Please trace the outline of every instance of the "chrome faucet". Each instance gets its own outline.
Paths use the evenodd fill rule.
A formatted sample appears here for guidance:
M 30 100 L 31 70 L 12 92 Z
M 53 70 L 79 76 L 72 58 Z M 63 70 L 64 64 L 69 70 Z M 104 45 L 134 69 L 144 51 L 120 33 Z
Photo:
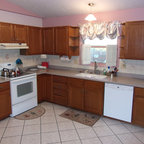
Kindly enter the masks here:
M 96 70 L 98 66 L 96 60 L 94 63 L 94 73 L 96 73 Z

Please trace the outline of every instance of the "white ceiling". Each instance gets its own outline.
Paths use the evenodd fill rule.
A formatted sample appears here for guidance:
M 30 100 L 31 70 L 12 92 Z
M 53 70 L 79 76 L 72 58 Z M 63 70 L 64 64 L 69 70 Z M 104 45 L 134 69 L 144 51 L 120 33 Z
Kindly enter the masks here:
M 71 15 L 86 14 L 90 13 L 92 10 L 95 14 L 95 12 L 102 12 L 118 10 L 134 8 L 140 8 L 144 7 L 144 0 L 8 0 L 8 1 L 18 5 L 42 17 L 51 17 L 64 16 Z M 91 11 L 89 5 L 87 4 L 91 2 L 93 2 L 95 5 L 92 9 Z

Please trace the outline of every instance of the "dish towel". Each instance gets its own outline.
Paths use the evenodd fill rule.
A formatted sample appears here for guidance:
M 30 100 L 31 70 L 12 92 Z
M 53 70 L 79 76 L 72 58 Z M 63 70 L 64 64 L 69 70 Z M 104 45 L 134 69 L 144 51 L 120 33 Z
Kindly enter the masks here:
M 83 44 L 82 49 L 81 60 L 82 64 L 90 64 L 91 62 L 91 56 L 90 52 L 91 46 L 86 44 Z
M 117 45 L 107 45 L 106 54 L 106 66 L 116 66 L 117 56 Z

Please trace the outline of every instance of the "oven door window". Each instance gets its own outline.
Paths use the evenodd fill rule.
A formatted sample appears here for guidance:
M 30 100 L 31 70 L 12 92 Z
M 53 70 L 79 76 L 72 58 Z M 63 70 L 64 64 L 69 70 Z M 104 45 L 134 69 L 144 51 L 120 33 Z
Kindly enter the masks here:
M 33 92 L 33 83 L 31 82 L 27 82 L 29 83 L 25 83 L 23 84 L 17 85 L 17 96 L 19 97 L 29 94 Z

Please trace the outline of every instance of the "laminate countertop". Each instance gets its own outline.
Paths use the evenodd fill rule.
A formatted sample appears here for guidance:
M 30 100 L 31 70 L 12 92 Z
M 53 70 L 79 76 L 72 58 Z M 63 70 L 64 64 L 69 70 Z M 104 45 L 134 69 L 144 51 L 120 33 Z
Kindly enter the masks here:
M 144 88 L 144 79 L 137 78 L 127 77 L 121 76 L 117 76 L 112 78 L 109 76 L 108 76 L 105 78 L 95 78 L 85 77 L 77 76 L 77 74 L 81 73 L 77 71 L 68 70 L 64 70 L 52 69 L 46 69 L 48 70 L 44 70 L 28 71 L 31 73 L 35 72 L 36 73 L 38 74 L 36 75 L 45 74 L 49 74 L 53 75 L 62 76 L 74 78 L 78 78 L 87 80 L 98 81 L 109 83 L 118 84 L 131 86 Z
M 0 78 L 0 83 L 2 83 L 10 81 L 10 79 L 9 78 L 1 77 Z
M 137 87 L 144 88 L 144 79 L 136 78 L 129 77 L 119 76 L 113 77 L 112 80 L 110 76 L 108 76 L 105 78 L 98 78 L 86 77 L 78 76 L 76 75 L 80 73 L 80 72 L 72 70 L 64 70 L 52 69 L 48 69 L 44 70 L 42 69 L 38 69 L 40 70 L 30 71 L 30 70 L 26 72 L 30 73 L 36 73 L 37 75 L 44 74 L 49 74 L 53 75 L 62 76 L 74 78 L 78 78 L 87 80 L 98 81 L 109 83 L 118 84 L 132 86 Z M 6 82 L 11 80 L 9 78 L 1 77 L 0 78 L 0 83 Z

